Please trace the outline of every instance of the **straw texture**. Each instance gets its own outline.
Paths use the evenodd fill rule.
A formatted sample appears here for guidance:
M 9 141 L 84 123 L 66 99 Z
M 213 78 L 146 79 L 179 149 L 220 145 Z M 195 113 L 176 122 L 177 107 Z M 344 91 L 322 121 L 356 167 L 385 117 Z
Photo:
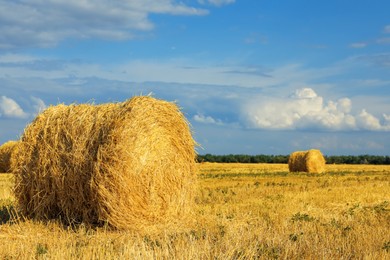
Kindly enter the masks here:
M 12 165 L 16 182 L 14 192 L 20 210 L 27 217 L 39 219 L 59 218 L 67 224 L 83 222 L 87 224 L 98 225 L 106 224 L 117 229 L 136 230 L 148 229 L 156 225 L 167 225 L 183 218 L 190 212 L 193 201 L 194 185 L 196 184 L 195 143 L 192 137 L 188 122 L 175 104 L 145 96 L 133 98 L 125 102 L 96 105 L 85 104 L 68 106 L 60 105 L 50 107 L 42 113 L 24 130 L 19 151 L 12 156 Z
M 300 172 L 317 173 L 321 173 L 325 172 L 325 159 L 320 151 L 321 150 L 312 149 L 311 150 L 305 151 L 297 151 L 290 154 L 288 163 L 290 172 Z
M 10 172 L 11 168 L 10 162 L 12 153 L 14 152 L 17 147 L 17 141 L 9 141 L 0 146 L 0 173 L 5 173 Z

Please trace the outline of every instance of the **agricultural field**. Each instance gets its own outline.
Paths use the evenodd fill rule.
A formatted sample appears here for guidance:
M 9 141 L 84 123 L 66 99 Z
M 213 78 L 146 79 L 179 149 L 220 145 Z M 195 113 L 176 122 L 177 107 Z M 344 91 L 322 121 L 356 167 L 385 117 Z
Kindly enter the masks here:
M 24 219 L 14 209 L 14 199 L 12 195 L 12 175 L 0 173 L 0 259 L 390 259 L 390 166 L 366 165 L 326 165 L 326 174 L 289 173 L 287 164 L 233 164 L 201 163 L 199 167 L 199 179 L 193 215 L 183 226 L 175 231 L 162 230 L 157 234 L 152 235 L 110 230 L 104 227 L 91 229 L 83 225 L 75 227 L 66 227 L 55 221 L 47 223 Z

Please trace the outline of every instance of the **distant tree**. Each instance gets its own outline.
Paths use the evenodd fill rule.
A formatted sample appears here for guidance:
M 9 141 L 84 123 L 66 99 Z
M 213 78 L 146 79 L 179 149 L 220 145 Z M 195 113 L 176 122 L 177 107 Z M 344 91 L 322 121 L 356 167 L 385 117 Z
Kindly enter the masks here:
M 255 155 L 237 154 L 219 155 L 206 154 L 204 155 L 198 155 L 197 160 L 199 162 L 212 162 L 235 163 L 287 163 L 288 161 L 289 155 L 265 155 L 263 154 Z M 329 164 L 385 164 L 390 165 L 390 156 L 361 155 L 356 156 L 348 155 L 343 155 L 341 156 L 325 156 L 326 162 Z

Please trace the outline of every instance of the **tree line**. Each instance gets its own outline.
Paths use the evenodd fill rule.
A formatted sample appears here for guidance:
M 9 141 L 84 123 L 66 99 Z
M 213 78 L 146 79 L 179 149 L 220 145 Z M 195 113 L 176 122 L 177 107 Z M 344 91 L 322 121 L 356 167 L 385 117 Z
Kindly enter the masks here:
M 235 154 L 221 155 L 206 154 L 202 155 L 197 155 L 197 162 L 207 162 L 230 163 L 288 163 L 289 155 L 263 155 L 265 154 L 255 155 Z M 327 164 L 367 164 L 386 165 L 390 165 L 390 156 L 366 155 L 343 155 L 339 156 L 324 156 Z

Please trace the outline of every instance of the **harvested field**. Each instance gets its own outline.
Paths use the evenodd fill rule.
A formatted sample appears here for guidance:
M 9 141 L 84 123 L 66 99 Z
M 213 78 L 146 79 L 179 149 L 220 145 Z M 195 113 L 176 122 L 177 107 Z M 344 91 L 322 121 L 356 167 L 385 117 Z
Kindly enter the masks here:
M 56 221 L 47 223 L 19 218 L 10 218 L 7 208 L 11 209 L 15 199 L 7 192 L 0 193 L 0 205 L 2 209 L 3 223 L 0 227 L 0 238 L 8 243 L 0 244 L 0 258 L 16 259 L 21 258 L 72 259 L 76 258 L 87 259 L 116 259 L 120 258 L 145 259 L 298 259 L 390 259 L 390 166 L 370 165 L 326 165 L 326 174 L 289 173 L 288 164 L 227 164 L 205 163 L 200 165 L 199 186 L 195 198 L 195 221 L 189 225 L 187 230 L 169 232 L 162 230 L 158 234 L 144 235 L 134 232 L 112 231 L 105 228 L 90 229 L 82 225 L 69 230 Z M 10 186 L 10 175 L 1 175 L 0 185 L 2 190 L 8 190 Z

